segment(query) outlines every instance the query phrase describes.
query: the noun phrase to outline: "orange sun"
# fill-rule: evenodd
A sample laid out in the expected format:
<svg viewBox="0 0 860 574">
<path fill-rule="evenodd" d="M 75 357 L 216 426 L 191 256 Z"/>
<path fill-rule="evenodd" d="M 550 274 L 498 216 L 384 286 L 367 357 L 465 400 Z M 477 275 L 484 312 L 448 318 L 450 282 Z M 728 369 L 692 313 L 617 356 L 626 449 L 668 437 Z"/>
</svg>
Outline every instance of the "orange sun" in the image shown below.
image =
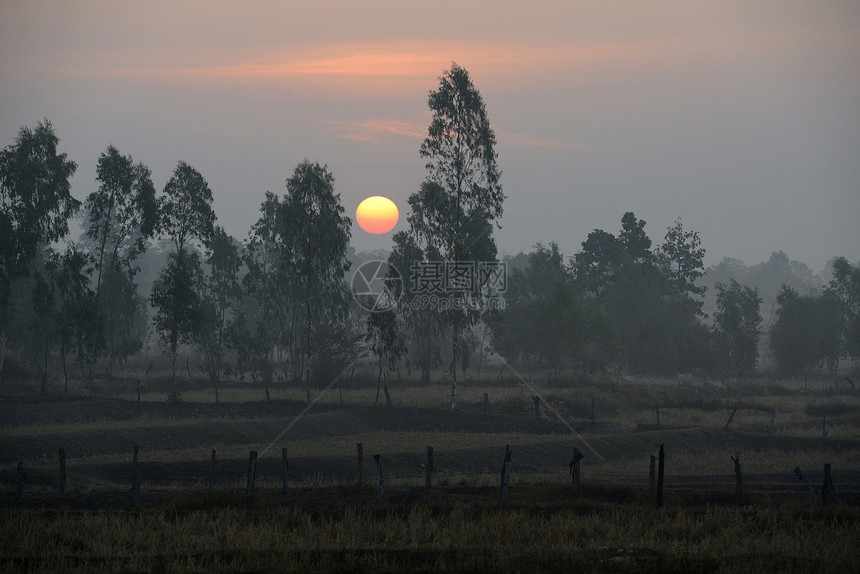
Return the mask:
<svg viewBox="0 0 860 574">
<path fill-rule="evenodd" d="M 382 234 L 392 230 L 397 223 L 399 218 L 399 212 L 397 207 L 394 202 L 387 198 L 382 196 L 372 196 L 363 200 L 358 206 L 356 210 L 356 221 L 362 229 L 372 234 Z"/>
</svg>

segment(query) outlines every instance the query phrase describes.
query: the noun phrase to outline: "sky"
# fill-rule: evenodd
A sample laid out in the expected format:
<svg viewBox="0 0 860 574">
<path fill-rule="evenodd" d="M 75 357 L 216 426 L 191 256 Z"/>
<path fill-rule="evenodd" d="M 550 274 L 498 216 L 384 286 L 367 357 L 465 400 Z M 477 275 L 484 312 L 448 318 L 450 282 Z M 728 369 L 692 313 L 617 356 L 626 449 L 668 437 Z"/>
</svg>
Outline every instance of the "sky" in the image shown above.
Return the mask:
<svg viewBox="0 0 860 574">
<path fill-rule="evenodd" d="M 348 216 L 367 195 L 386 195 L 400 207 L 401 221 L 391 233 L 374 237 L 353 224 L 352 243 L 358 250 L 389 249 L 393 232 L 406 228 L 407 200 L 426 176 L 418 150 L 432 118 L 426 100 L 453 61 L 467 69 L 483 98 L 495 133 L 506 203 L 495 238 L 501 254 L 514 255 L 539 243 L 557 242 L 565 255 L 573 255 L 593 228 L 617 233 L 623 213 L 633 211 L 657 245 L 677 218 L 701 236 L 707 266 L 729 256 L 754 265 L 780 249 L 819 272 L 834 255 L 860 260 L 860 3 L 854 1 L 732 0 L 710 1 L 398 1 L 80 1 L 0 0 L 0 148 L 12 144 L 20 127 L 51 119 L 63 150 L 79 165 L 71 190 L 81 200 L 96 188 L 94 166 L 109 144 L 147 165 L 160 192 L 180 159 L 201 171 L 212 189 L 218 222 L 237 239 L 245 240 L 267 190 L 281 194 L 295 166 L 305 158 L 328 165 Z"/>
</svg>

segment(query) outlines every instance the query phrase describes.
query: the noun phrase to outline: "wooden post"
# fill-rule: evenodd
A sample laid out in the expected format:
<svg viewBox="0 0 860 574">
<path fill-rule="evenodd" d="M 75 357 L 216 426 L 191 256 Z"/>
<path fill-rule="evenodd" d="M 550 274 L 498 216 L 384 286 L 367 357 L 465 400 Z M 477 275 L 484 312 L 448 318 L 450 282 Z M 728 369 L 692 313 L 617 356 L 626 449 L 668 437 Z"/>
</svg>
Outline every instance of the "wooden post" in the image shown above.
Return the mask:
<svg viewBox="0 0 860 574">
<path fill-rule="evenodd" d="M 357 443 L 357 475 L 357 483 L 359 486 L 363 485 L 363 443 Z"/>
<path fill-rule="evenodd" d="M 137 379 L 137 402 L 141 402 L 141 388 L 140 379 Z"/>
<path fill-rule="evenodd" d="M 257 451 L 250 451 L 250 455 L 249 462 L 247 482 L 246 491 L 247 496 L 252 496 L 254 493 L 254 487 L 256 464 L 257 455 Z"/>
<path fill-rule="evenodd" d="M 723 428 L 723 430 L 727 430 L 729 426 L 733 421 L 734 416 L 736 413 L 737 409 L 737 405 L 736 404 L 732 412 L 729 416 Z"/>
<path fill-rule="evenodd" d="M 820 500 L 818 494 L 809 482 L 807 478 L 803 474 L 800 468 L 796 467 L 793 472 L 796 475 L 798 479 L 805 483 L 811 494 L 814 501 L 820 504 Z"/>
<path fill-rule="evenodd" d="M 374 455 L 374 459 L 376 463 L 378 487 L 377 491 L 378 501 L 382 503 L 384 496 L 384 482 L 383 473 L 380 454 Z"/>
<path fill-rule="evenodd" d="M 283 493 L 287 493 L 288 489 L 288 472 L 289 468 L 288 461 L 287 447 L 282 447 L 282 457 L 281 461 L 283 480 Z"/>
<path fill-rule="evenodd" d="M 741 499 L 743 495 L 742 474 L 740 463 L 740 454 L 737 450 L 734 457 L 730 457 L 733 462 L 734 466 L 734 470 L 736 478 L 736 497 Z"/>
<path fill-rule="evenodd" d="M 428 490 L 431 488 L 431 477 L 434 470 L 434 448 L 431 446 L 426 447 L 427 461 L 425 467 L 425 485 Z"/>
<path fill-rule="evenodd" d="M 66 457 L 65 452 L 63 448 L 58 448 L 58 457 L 60 469 L 59 486 L 59 490 L 61 493 L 65 493 L 66 481 L 67 483 L 66 466 Z"/>
<path fill-rule="evenodd" d="M 484 415 L 488 417 L 491 417 L 491 402 L 490 404 L 488 393 L 485 392 L 483 395 L 484 397 Z"/>
<path fill-rule="evenodd" d="M 836 500 L 836 495 L 832 480 L 831 471 L 831 463 L 824 463 L 824 483 L 821 492 L 821 502 L 823 506 L 828 506 L 828 504 Z"/>
<path fill-rule="evenodd" d="M 535 415 L 539 420 L 540 416 L 540 397 L 538 396 L 534 396 L 532 397 L 534 404 Z"/>
<path fill-rule="evenodd" d="M 657 507 L 662 509 L 664 500 L 663 493 L 665 460 L 664 445 L 661 443 L 658 456 L 658 467 L 657 490 Z"/>
<path fill-rule="evenodd" d="M 140 485 L 141 473 L 139 465 L 139 445 L 135 442 L 133 453 L 133 483 L 132 488 L 135 507 L 139 504 L 140 494 Z"/>
<path fill-rule="evenodd" d="M 270 393 L 267 385 L 264 386 L 265 390 L 266 401 L 269 402 L 270 400 Z"/>
<path fill-rule="evenodd" d="M 653 455 L 650 455 L 649 475 L 650 489 L 650 493 L 653 494 L 655 490 L 656 478 L 656 467 L 657 457 Z"/>
<path fill-rule="evenodd" d="M 216 456 L 216 450 L 213 449 L 211 452 L 210 463 L 210 470 L 209 475 L 210 489 L 214 488 L 216 480 L 215 478 Z"/>
<path fill-rule="evenodd" d="M 388 387 L 386 386 L 384 387 L 383 387 L 386 400 L 387 407 L 392 407 L 392 403 Z"/>
<path fill-rule="evenodd" d="M 660 416 L 659 405 L 655 403 L 656 421 L 657 426 L 660 426 Z"/>
<path fill-rule="evenodd" d="M 573 449 L 573 456 L 569 464 L 570 473 L 572 478 L 572 484 L 575 489 L 580 485 L 581 480 L 580 471 L 580 463 L 584 456 L 578 447 Z"/>
<path fill-rule="evenodd" d="M 21 505 L 23 488 L 26 476 L 26 472 L 24 470 L 23 462 L 19 461 L 17 464 L 16 473 L 16 493 L 15 500 L 16 506 L 20 507 Z"/>
<path fill-rule="evenodd" d="M 511 455 L 512 453 L 510 445 L 506 445 L 505 450 L 505 455 L 501 471 L 501 493 L 502 501 L 506 501 L 509 493 L 509 484 L 511 468 Z"/>
</svg>

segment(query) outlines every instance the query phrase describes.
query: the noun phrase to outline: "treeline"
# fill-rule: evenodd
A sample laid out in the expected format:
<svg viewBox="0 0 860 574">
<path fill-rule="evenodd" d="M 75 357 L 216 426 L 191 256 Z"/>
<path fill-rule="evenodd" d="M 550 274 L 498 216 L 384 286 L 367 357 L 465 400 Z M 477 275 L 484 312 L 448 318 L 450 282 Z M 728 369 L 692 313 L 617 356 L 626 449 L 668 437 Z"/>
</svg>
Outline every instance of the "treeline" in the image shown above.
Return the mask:
<svg viewBox="0 0 860 574">
<path fill-rule="evenodd" d="M 361 358 L 375 365 L 378 381 L 402 369 L 427 381 L 442 368 L 451 387 L 451 407 L 457 408 L 457 382 L 470 368 L 479 378 L 485 355 L 492 351 L 529 377 L 533 371 L 596 373 L 609 371 L 673 375 L 680 372 L 748 373 L 757 367 L 764 330 L 779 370 L 790 376 L 823 368 L 835 373 L 841 359 L 860 357 L 860 268 L 839 257 L 833 262 L 833 277 L 820 291 L 801 291 L 784 281 L 775 297 L 772 324 L 762 328 L 762 294 L 755 285 L 719 273 L 736 264 L 726 259 L 713 273 L 713 309 L 706 307 L 707 284 L 700 236 L 677 219 L 655 246 L 635 213 L 624 213 L 617 233 L 593 229 L 577 253 L 565 258 L 556 244 L 539 245 L 519 263 L 500 262 L 493 235 L 505 205 L 493 135 L 484 104 L 465 69 L 453 64 L 427 99 L 433 117 L 419 154 L 426 161 L 427 177 L 408 201 L 407 228 L 395 234 L 388 256 L 350 278 L 350 224 L 327 166 L 305 160 L 294 168 L 282 196 L 266 191 L 257 220 L 242 243 L 218 226 L 207 181 L 194 167 L 180 160 L 160 194 L 154 187 L 149 169 L 110 145 L 98 158 L 95 190 L 81 202 L 71 196 L 69 181 L 78 166 L 57 148 L 59 141 L 49 121 L 21 129 L 15 141 L 0 152 L 0 382 L 9 358 L 29 372 L 40 374 L 43 394 L 52 368 L 61 371 L 67 390 L 70 377 L 77 377 L 86 391 L 97 367 L 107 374 L 141 352 L 151 334 L 170 362 L 174 399 L 180 395 L 175 376 L 180 351 L 193 355 L 216 389 L 223 376 L 290 382 L 304 386 L 310 401 L 313 387 L 328 385 Z M 158 243 L 162 264 L 146 293 L 140 289 L 140 266 Z M 78 241 L 68 241 L 69 221 L 79 216 L 83 232 Z M 784 255 L 768 263 L 793 267 Z M 363 289 L 355 290 L 355 278 L 369 279 Z"/>
</svg>

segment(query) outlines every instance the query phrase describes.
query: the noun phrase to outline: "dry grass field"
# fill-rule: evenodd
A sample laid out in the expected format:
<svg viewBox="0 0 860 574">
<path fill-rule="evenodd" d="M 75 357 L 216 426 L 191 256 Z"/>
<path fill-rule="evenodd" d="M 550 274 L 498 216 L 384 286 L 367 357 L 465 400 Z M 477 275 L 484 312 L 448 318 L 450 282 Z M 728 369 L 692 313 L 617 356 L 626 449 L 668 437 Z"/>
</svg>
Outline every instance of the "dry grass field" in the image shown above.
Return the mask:
<svg viewBox="0 0 860 574">
<path fill-rule="evenodd" d="M 837 380 L 804 381 L 611 378 L 590 380 L 542 380 L 534 384 L 502 378 L 461 384 L 459 410 L 450 412 L 445 384 L 422 385 L 412 381 L 388 381 L 393 405 L 375 404 L 376 380 L 359 376 L 327 390 L 317 389 L 309 409 L 301 389 L 282 385 L 268 389 L 240 381 L 225 385 L 218 405 L 204 381 L 191 381 L 179 402 L 168 402 L 163 379 L 144 380 L 139 403 L 133 376 L 98 381 L 92 397 L 34 396 L 31 389 L 6 382 L 0 401 L 0 572 L 570 572 L 854 572 L 860 555 L 860 392 Z M 650 459 L 663 444 L 666 452 L 665 506 L 658 509 L 648 475 Z M 817 491 L 822 488 L 824 463 L 831 463 L 837 500 L 824 508 L 792 471 L 799 466 Z M 513 448 L 510 496 L 502 502 L 498 483 L 505 444 Z M 573 490 L 568 465 L 574 447 L 583 451 L 582 486 Z M 245 495 L 249 451 L 258 452 L 255 495 Z M 744 495 L 736 498 L 732 456 L 738 452 L 743 470 Z M 383 501 L 377 500 L 374 454 L 380 453 L 385 480 Z M 134 501 L 133 445 L 139 445 L 140 503 Z M 434 446 L 433 488 L 425 489 L 426 446 Z M 59 492 L 58 447 L 67 453 L 67 487 Z M 281 447 L 289 453 L 289 490 L 282 493 Z M 26 472 L 21 499 L 16 501 L 16 464 L 22 461 Z M 356 443 L 363 444 L 363 484 L 357 484 Z M 210 452 L 217 452 L 215 487 L 209 485 Z M 541 396 L 540 418 L 534 412 L 533 396 Z M 492 403 L 491 417 L 484 412 L 484 392 Z"/>
</svg>

